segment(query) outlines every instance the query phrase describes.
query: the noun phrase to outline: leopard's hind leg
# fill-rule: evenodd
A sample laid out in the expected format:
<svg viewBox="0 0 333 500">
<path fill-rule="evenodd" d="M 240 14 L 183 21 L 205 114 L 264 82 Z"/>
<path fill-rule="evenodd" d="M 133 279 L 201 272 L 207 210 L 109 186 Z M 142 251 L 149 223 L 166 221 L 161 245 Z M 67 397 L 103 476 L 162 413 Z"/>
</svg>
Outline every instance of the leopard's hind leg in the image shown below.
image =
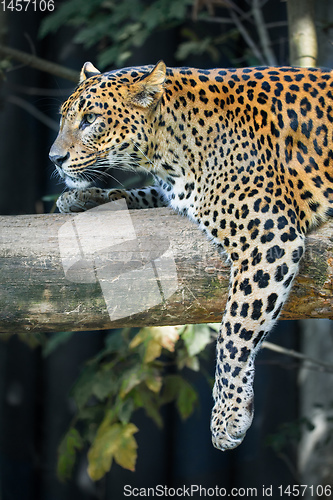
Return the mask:
<svg viewBox="0 0 333 500">
<path fill-rule="evenodd" d="M 304 235 L 298 234 L 293 228 L 286 232 L 276 232 L 270 245 L 252 246 L 237 260 L 232 263 L 229 295 L 217 342 L 217 357 L 215 381 L 213 395 L 215 403 L 213 407 L 211 425 L 213 445 L 217 448 L 223 450 L 234 448 L 241 443 L 252 421 L 254 408 L 253 397 L 254 361 L 261 344 L 265 337 L 271 330 L 287 298 L 299 266 L 299 262 L 304 252 Z"/>
</svg>

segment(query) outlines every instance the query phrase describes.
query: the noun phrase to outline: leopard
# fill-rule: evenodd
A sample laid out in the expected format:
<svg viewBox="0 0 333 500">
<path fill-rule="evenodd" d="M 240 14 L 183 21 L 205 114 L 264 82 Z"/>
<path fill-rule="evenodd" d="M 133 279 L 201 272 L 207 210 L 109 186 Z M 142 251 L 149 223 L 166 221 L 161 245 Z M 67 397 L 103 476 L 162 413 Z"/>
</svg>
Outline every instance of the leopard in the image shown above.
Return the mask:
<svg viewBox="0 0 333 500">
<path fill-rule="evenodd" d="M 102 73 L 89 61 L 81 69 L 78 86 L 61 107 L 60 130 L 48 154 L 61 179 L 69 189 L 61 194 L 56 203 L 61 213 L 76 213 L 122 198 L 130 209 L 150 208 L 167 206 L 189 218 L 227 258 L 230 265 L 230 281 L 227 301 L 216 342 L 216 357 L 211 430 L 213 446 L 223 451 L 235 448 L 242 442 L 252 422 L 254 413 L 254 362 L 262 343 L 276 323 L 289 294 L 305 250 L 306 233 L 333 215 L 333 75 L 331 71 L 317 68 L 265 67 L 198 69 L 187 67 L 173 68 L 160 61 L 155 65 L 124 68 Z M 96 177 L 114 167 L 134 172 L 145 171 L 153 176 L 154 184 L 133 189 L 108 189 L 95 186 Z"/>
</svg>

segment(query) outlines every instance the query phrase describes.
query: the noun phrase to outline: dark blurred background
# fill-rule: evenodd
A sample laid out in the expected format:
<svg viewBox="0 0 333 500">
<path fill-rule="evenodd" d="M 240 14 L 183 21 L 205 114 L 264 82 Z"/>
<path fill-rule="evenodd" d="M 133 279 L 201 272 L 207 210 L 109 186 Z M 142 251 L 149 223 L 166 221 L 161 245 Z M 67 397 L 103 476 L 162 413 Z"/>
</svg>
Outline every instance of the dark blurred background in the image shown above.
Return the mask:
<svg viewBox="0 0 333 500">
<path fill-rule="evenodd" d="M 297 421 L 302 414 L 300 382 L 311 375 L 300 372 L 298 362 L 292 358 L 264 350 L 258 355 L 255 385 L 255 420 L 242 445 L 234 451 L 220 453 L 211 444 L 209 425 L 212 403 L 210 390 L 200 373 L 189 373 L 189 378 L 200 393 L 200 406 L 186 422 L 180 421 L 175 409 L 169 406 L 164 411 L 164 427 L 161 431 L 141 410 L 134 419 L 138 429 L 138 460 L 135 474 L 113 464 L 110 474 L 96 484 L 87 475 L 86 449 L 79 456 L 72 479 L 63 484 L 56 477 L 57 449 L 75 411 L 70 391 L 84 364 L 102 348 L 107 331 L 76 333 L 46 357 L 38 340 L 13 336 L 0 338 L 0 500 L 83 500 L 124 498 L 124 485 L 147 488 L 159 484 L 171 486 L 198 484 L 208 488 L 256 487 L 261 499 L 263 486 L 273 486 L 298 484 L 305 473 L 299 467 L 298 437 L 276 448 L 267 444 L 268 435 L 282 436 L 281 425 Z M 0 99 L 0 214 L 5 215 L 28 214 L 50 212 L 53 201 L 45 201 L 45 196 L 60 193 L 63 187 L 52 174 L 53 168 L 48 158 L 48 151 L 56 135 L 60 104 L 72 91 L 75 84 L 13 60 L 7 67 L 7 59 L 2 56 L 0 64 L 2 75 Z M 216 17 L 216 23 L 198 25 L 188 1 L 188 14 L 185 21 L 154 32 L 142 46 L 134 47 L 124 66 L 152 64 L 163 58 L 168 66 L 223 67 L 260 64 L 234 25 L 234 35 L 229 38 L 223 51 L 223 37 L 230 29 L 229 24 L 217 20 L 230 18 L 229 2 L 191 2 Z M 103 43 L 93 45 L 90 49 L 72 41 L 77 27 L 65 26 L 43 38 L 38 36 L 41 24 L 48 13 L 32 8 L 20 12 L 3 7 L 10 2 L 0 2 L 0 43 L 79 71 L 86 60 L 91 60 L 96 66 L 97 56 Z M 277 65 L 288 64 L 288 37 L 286 3 L 275 0 L 262 2 L 265 21 L 269 26 Z M 222 39 L 217 58 L 213 51 L 201 51 L 195 46 L 182 61 L 176 57 L 177 49 L 184 37 L 184 30 Z M 289 321 L 279 323 L 269 340 L 291 349 L 300 349 L 302 324 Z M 333 30 L 329 22 L 321 39 L 325 48 L 320 65 L 332 66 L 332 52 L 327 45 Z M 317 2 L 320 28 L 333 13 L 327 2 Z M 210 348 L 205 368 L 213 375 L 215 366 L 214 349 Z M 235 2 L 243 12 L 249 11 L 251 2 Z M 247 27 L 252 38 L 257 41 L 257 27 L 253 24 Z M 332 342 L 332 330 L 326 326 L 328 342 Z M 312 323 L 312 330 L 320 331 L 319 323 Z M 123 180 L 128 175 L 117 172 L 116 176 Z M 54 2 L 56 10 L 65 2 Z M 325 477 L 332 478 L 332 468 Z M 109 64 L 106 69 L 113 69 L 115 65 Z M 234 12 L 241 18 L 240 10 Z"/>
</svg>

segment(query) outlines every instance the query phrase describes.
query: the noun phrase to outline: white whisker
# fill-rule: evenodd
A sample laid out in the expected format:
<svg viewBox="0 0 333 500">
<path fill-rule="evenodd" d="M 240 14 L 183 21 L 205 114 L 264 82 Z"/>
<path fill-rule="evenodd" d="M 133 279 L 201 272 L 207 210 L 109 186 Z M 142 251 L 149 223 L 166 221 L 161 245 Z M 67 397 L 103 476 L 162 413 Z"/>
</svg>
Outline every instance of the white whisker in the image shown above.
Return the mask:
<svg viewBox="0 0 333 500">
<path fill-rule="evenodd" d="M 147 156 L 133 139 L 131 139 L 131 140 L 134 145 L 134 146 L 142 155 L 147 161 L 147 162 L 155 168 L 155 165 L 153 161 L 147 157 Z"/>
<path fill-rule="evenodd" d="M 72 178 L 74 182 L 81 180 L 91 184 L 97 180 L 105 180 L 106 178 L 110 178 L 117 182 L 124 188 L 126 187 L 115 177 L 109 173 L 109 170 L 114 169 L 131 171 L 137 173 L 139 171 L 147 173 L 151 172 L 151 168 L 144 167 L 144 163 L 151 165 L 155 168 L 155 165 L 132 139 L 134 147 L 132 152 L 123 151 L 119 152 L 112 147 L 89 154 L 89 161 L 90 165 L 86 165 L 83 171 L 78 171 L 72 174 L 67 173 L 68 179 Z M 55 170 L 54 176 L 58 177 L 59 173 Z M 146 162 L 141 162 L 143 158 Z"/>
<path fill-rule="evenodd" d="M 87 172 L 85 173 L 90 174 L 91 174 L 92 181 L 95 180 L 104 180 L 104 178 L 109 178 L 120 184 L 124 189 L 125 187 L 122 182 L 118 180 L 118 179 L 108 172 L 107 171 L 99 170 L 97 169 L 99 168 L 89 168 Z M 111 168 L 110 166 L 108 169 Z"/>
</svg>

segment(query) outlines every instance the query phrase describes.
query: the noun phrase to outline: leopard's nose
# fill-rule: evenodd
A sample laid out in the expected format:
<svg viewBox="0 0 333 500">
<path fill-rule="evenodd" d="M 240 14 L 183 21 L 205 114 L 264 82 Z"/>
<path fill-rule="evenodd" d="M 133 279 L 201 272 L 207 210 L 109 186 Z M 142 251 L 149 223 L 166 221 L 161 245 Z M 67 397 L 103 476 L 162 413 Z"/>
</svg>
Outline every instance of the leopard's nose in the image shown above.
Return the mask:
<svg viewBox="0 0 333 500">
<path fill-rule="evenodd" d="M 52 154 L 50 151 L 49 157 L 51 161 L 56 165 L 54 166 L 61 168 L 64 162 L 68 159 L 70 155 L 68 151 L 66 155 L 64 155 Z"/>
</svg>

